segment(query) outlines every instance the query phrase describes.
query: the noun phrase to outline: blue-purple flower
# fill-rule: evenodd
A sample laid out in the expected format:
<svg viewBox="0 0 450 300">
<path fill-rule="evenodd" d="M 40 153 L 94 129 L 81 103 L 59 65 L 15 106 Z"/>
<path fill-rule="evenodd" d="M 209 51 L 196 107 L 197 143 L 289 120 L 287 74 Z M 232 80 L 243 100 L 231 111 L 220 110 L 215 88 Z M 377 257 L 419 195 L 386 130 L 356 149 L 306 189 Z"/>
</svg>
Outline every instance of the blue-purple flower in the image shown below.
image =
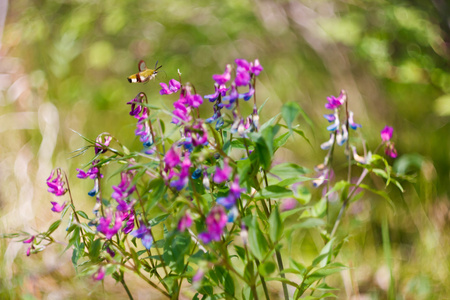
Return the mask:
<svg viewBox="0 0 450 300">
<path fill-rule="evenodd" d="M 351 129 L 356 130 L 356 129 L 361 127 L 363 126 L 354 122 L 354 113 L 351 111 L 349 111 L 349 116 L 348 121 L 350 128 L 353 128 Z"/>
<path fill-rule="evenodd" d="M 130 233 L 137 238 L 142 240 L 141 241 L 144 247 L 148 250 L 150 249 L 153 243 L 153 238 L 151 232 L 151 228 L 150 226 L 146 226 L 144 222 L 140 219 L 140 227 L 136 230 Z"/>
</svg>

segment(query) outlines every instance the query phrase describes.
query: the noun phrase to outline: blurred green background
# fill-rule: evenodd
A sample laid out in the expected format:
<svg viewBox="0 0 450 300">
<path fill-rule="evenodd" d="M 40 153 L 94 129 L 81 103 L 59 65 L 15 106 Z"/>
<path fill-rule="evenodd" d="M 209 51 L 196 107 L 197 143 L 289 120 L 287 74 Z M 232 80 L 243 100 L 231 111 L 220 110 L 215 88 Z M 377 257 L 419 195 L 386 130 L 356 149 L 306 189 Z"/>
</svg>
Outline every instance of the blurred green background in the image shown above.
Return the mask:
<svg viewBox="0 0 450 300">
<path fill-rule="evenodd" d="M 127 102 L 143 89 L 151 100 L 170 108 L 173 100 L 159 96 L 159 82 L 167 82 L 181 71 L 184 81 L 192 82 L 201 95 L 213 93 L 212 74 L 222 73 L 225 65 L 236 58 L 259 59 L 264 68 L 257 85 L 258 103 L 268 100 L 263 112 L 263 121 L 276 114 L 284 102 L 297 101 L 310 119 L 297 120 L 314 147 L 299 138 L 290 141 L 277 159 L 281 161 L 295 161 L 311 169 L 322 161 L 325 154 L 318 146 L 327 139 L 324 103 L 327 96 L 346 90 L 357 122 L 363 124 L 362 132 L 372 150 L 379 144 L 379 132 L 386 124 L 394 127 L 394 139 L 399 155 L 394 163 L 397 171 L 413 175 L 414 182 L 406 185 L 403 195 L 394 188 L 387 189 L 395 204 L 395 211 L 379 198 L 369 194 L 350 206 L 340 230 L 341 235 L 349 234 L 338 260 L 352 268 L 330 278 L 329 283 L 340 289 L 337 293 L 341 299 L 387 299 L 391 271 L 397 299 L 443 299 L 449 296 L 450 241 L 449 237 L 450 95 L 450 6 L 446 1 L 382 0 L 360 1 L 250 1 L 234 0 L 222 1 L 40 0 L 9 0 L 0 53 L 0 202 L 0 232 L 44 230 L 56 217 L 50 212 L 52 196 L 46 192 L 45 180 L 53 167 L 59 166 L 69 172 L 76 199 L 89 212 L 92 205 L 86 194 L 90 183 L 76 180 L 75 169 L 81 167 L 88 157 L 71 158 L 70 152 L 86 144 L 71 128 L 92 139 L 106 130 L 128 145 L 140 146 L 134 136 L 134 121 L 128 114 Z M 0 298 L 48 299 L 111 298 L 125 297 L 121 287 L 108 280 L 104 284 L 94 283 L 88 278 L 77 278 L 70 261 L 70 252 L 60 256 L 64 245 L 52 247 L 39 254 L 26 257 L 23 244 L 0 239 Z M 290 255 L 307 264 L 323 245 L 318 231 L 312 230 L 295 236 Z M 151 67 L 158 59 L 164 68 L 155 81 L 143 86 L 129 84 L 125 77 L 137 72 L 137 63 L 141 58 Z M 388 219 L 391 242 L 391 259 L 383 248 L 381 223 L 385 215 Z M 147 288 L 136 279 L 135 298 L 149 299 Z M 345 170 L 338 168 L 345 158 L 339 149 L 336 170 L 338 178 Z M 210 117 L 212 107 L 208 102 L 203 109 L 202 116 Z M 383 182 L 375 180 L 372 185 L 384 189 Z"/>
</svg>

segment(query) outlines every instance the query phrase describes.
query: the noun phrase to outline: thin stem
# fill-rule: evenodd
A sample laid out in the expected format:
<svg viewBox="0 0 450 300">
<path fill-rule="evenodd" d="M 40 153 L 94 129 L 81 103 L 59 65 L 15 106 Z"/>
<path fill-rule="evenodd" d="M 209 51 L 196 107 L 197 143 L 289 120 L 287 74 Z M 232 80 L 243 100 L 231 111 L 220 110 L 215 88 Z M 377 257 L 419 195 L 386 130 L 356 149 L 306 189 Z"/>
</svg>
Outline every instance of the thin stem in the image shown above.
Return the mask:
<svg viewBox="0 0 450 300">
<path fill-rule="evenodd" d="M 279 250 L 276 250 L 276 256 L 278 264 L 279 269 L 281 274 L 279 275 L 283 278 L 285 278 L 285 274 L 281 272 L 285 269 L 284 268 L 282 258 Z M 283 288 L 284 298 L 285 300 L 289 300 L 289 295 L 287 287 L 287 285 L 284 281 L 282 284 Z"/>
<path fill-rule="evenodd" d="M 270 300 L 270 298 L 267 287 L 266 282 L 263 276 L 260 273 L 261 284 L 262 284 L 266 300 Z M 260 264 L 260 263 L 258 259 L 255 259 L 255 261 L 258 268 Z"/>
<path fill-rule="evenodd" d="M 122 275 L 121 273 L 121 279 L 120 281 L 124 288 L 130 300 L 133 300 L 133 298 L 129 289 L 125 281 L 124 277 L 124 273 L 122 272 L 121 271 Z"/>
</svg>

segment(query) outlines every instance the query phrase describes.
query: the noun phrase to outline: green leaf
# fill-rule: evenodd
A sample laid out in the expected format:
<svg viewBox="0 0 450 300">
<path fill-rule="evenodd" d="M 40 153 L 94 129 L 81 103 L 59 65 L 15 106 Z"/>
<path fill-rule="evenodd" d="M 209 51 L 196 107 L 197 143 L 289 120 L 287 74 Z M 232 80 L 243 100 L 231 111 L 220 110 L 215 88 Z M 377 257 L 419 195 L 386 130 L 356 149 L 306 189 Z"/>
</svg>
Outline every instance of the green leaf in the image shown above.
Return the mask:
<svg viewBox="0 0 450 300">
<path fill-rule="evenodd" d="M 91 260 L 91 261 L 96 262 L 98 261 L 102 243 L 101 239 L 97 239 L 91 243 L 89 249 L 89 256 Z"/>
<path fill-rule="evenodd" d="M 298 116 L 300 112 L 301 109 L 298 103 L 293 102 L 290 102 L 286 103 L 282 106 L 281 111 L 282 116 L 285 121 L 287 126 L 288 126 L 290 132 L 292 135 L 292 124 Z"/>
<path fill-rule="evenodd" d="M 249 227 L 248 232 L 248 238 L 250 249 L 254 256 L 260 260 L 263 260 L 268 250 L 268 243 L 260 229 L 256 218 L 253 218 L 253 221 L 251 226 Z"/>
<path fill-rule="evenodd" d="M 298 229 L 313 228 L 323 226 L 326 224 L 324 220 L 316 218 L 301 218 L 300 221 L 300 223 L 294 224 L 289 228 L 292 229 Z"/>
<path fill-rule="evenodd" d="M 47 232 L 46 233 L 47 236 L 51 235 L 60 225 L 61 224 L 61 220 L 58 220 L 56 221 L 50 225 L 50 226 Z"/>
<path fill-rule="evenodd" d="M 286 132 L 282 134 L 274 139 L 273 144 L 274 152 L 281 147 L 284 146 L 288 139 L 291 135 L 291 133 L 290 132 Z"/>
<path fill-rule="evenodd" d="M 255 154 L 258 158 L 260 164 L 264 170 L 266 170 L 270 169 L 272 158 L 272 153 L 268 147 L 266 142 L 265 141 L 262 137 L 259 137 L 256 142 L 255 145 L 255 151 L 252 152 L 251 156 Z"/>
<path fill-rule="evenodd" d="M 292 197 L 294 195 L 293 194 L 292 190 L 276 185 L 271 185 L 266 187 L 260 191 L 256 194 L 255 199 L 265 199 L 270 198 L 275 199 Z"/>
<path fill-rule="evenodd" d="M 309 285 L 323 278 L 333 274 L 336 273 L 340 272 L 346 268 L 347 267 L 339 263 L 331 263 L 324 267 L 318 269 L 309 275 L 308 275 L 306 280 L 305 278 L 304 284 Z"/>
<path fill-rule="evenodd" d="M 265 262 L 259 265 L 258 270 L 260 274 L 264 277 L 266 277 L 273 273 L 276 269 L 276 265 L 272 262 L 268 261 L 269 262 Z"/>
<path fill-rule="evenodd" d="M 321 267 L 323 267 L 328 263 L 326 262 L 331 261 L 332 257 L 333 249 L 332 251 L 332 246 L 335 239 L 333 237 L 322 249 L 318 257 L 315 258 L 312 263 L 312 267 L 313 265 L 314 267 L 318 265 Z"/>
<path fill-rule="evenodd" d="M 274 152 L 274 141 L 275 137 L 278 132 L 280 128 L 280 126 L 276 125 L 270 125 L 262 131 L 261 130 L 261 135 L 263 138 L 271 154 L 275 153 Z"/>
<path fill-rule="evenodd" d="M 270 169 L 270 174 L 272 174 L 283 179 L 288 178 L 301 176 L 309 172 L 304 168 L 293 163 L 281 163 L 274 166 Z"/>
<path fill-rule="evenodd" d="M 82 217 L 88 220 L 89 220 L 89 218 L 87 214 L 85 212 L 81 211 L 77 211 L 77 214 Z"/>
<path fill-rule="evenodd" d="M 276 205 L 272 211 L 269 218 L 269 223 L 270 227 L 269 231 L 269 235 L 273 243 L 274 242 L 275 243 L 279 241 L 283 233 L 283 224 L 281 220 L 280 213 L 278 208 Z"/>
</svg>

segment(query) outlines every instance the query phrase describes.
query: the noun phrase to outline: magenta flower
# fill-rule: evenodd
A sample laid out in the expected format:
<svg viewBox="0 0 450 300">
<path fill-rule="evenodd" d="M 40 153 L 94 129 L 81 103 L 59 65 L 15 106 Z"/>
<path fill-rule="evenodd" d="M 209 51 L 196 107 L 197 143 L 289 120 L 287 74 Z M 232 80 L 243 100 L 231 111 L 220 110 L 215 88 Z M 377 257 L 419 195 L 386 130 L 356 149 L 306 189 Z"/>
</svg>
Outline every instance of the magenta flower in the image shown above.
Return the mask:
<svg viewBox="0 0 450 300">
<path fill-rule="evenodd" d="M 244 59 L 236 59 L 235 62 L 237 66 L 243 70 L 248 72 L 250 70 L 251 64 L 247 61 Z"/>
<path fill-rule="evenodd" d="M 237 65 L 236 74 L 236 76 L 234 82 L 235 82 L 237 86 L 245 86 L 249 84 L 251 77 L 249 73 L 250 65 L 246 60 L 240 59 L 236 59 L 235 61 Z"/>
<path fill-rule="evenodd" d="M 151 234 L 151 227 L 149 226 L 147 227 L 141 219 L 140 222 L 140 228 L 130 233 L 137 238 L 142 240 L 141 241 L 144 247 L 148 250 L 150 249 L 153 243 L 153 238 Z"/>
<path fill-rule="evenodd" d="M 254 59 L 256 60 L 251 64 L 250 71 L 251 72 L 256 76 L 258 76 L 263 69 L 263 68 L 260 64 L 259 60 L 258 59 Z"/>
<path fill-rule="evenodd" d="M 388 141 L 392 138 L 393 132 L 393 128 L 389 126 L 385 126 L 385 128 L 380 132 L 381 136 L 383 142 L 387 142 Z"/>
<path fill-rule="evenodd" d="M 115 220 L 113 225 L 111 228 L 112 218 L 112 213 L 110 212 L 108 213 L 107 213 L 106 217 L 101 217 L 99 221 L 99 225 L 97 227 L 97 231 L 103 233 L 106 237 L 107 239 L 111 239 L 120 229 L 122 226 L 122 219 L 120 216 L 120 212 L 116 212 L 115 216 Z"/>
<path fill-rule="evenodd" d="M 385 144 L 385 154 L 393 158 L 396 158 L 398 154 L 397 155 L 397 150 L 395 149 L 394 142 L 391 141 L 391 140 L 393 133 L 393 128 L 389 126 L 385 126 L 385 127 L 381 132 L 381 136 L 382 140 Z"/>
<path fill-rule="evenodd" d="M 121 182 L 116 186 L 112 186 L 112 187 L 114 191 L 111 197 L 117 201 L 118 201 L 119 205 L 121 204 L 121 201 L 123 201 L 127 198 L 136 190 L 136 186 L 135 185 L 131 185 L 132 181 L 133 181 L 134 175 L 132 171 L 123 171 L 125 172 L 121 172 Z"/>
<path fill-rule="evenodd" d="M 125 226 L 122 230 L 123 233 L 127 234 L 131 232 L 134 228 L 134 225 L 135 215 L 134 211 L 129 212 L 131 213 L 126 213 L 127 217 L 123 216 L 125 221 L 127 221 Z"/>
<path fill-rule="evenodd" d="M 191 217 L 189 213 L 187 212 L 186 212 L 183 217 L 179 220 L 178 225 L 177 227 L 178 231 L 183 232 L 188 228 L 191 227 L 193 222 Z"/>
<path fill-rule="evenodd" d="M 66 202 L 65 202 L 61 205 L 60 205 L 56 202 L 49 202 L 54 206 L 50 209 L 54 212 L 60 213 L 66 206 Z"/>
<path fill-rule="evenodd" d="M 225 72 L 222 74 L 217 74 L 212 76 L 213 80 L 217 82 L 216 83 L 220 85 L 224 84 L 231 79 L 231 65 L 228 64 L 225 69 Z"/>
<path fill-rule="evenodd" d="M 346 99 L 346 95 L 344 90 L 343 89 L 338 97 L 331 96 L 326 98 L 328 102 L 329 103 L 325 104 L 325 108 L 332 110 L 339 108 L 339 107 L 345 103 Z"/>
<path fill-rule="evenodd" d="M 189 127 L 185 127 L 185 135 L 191 137 L 191 141 L 193 146 L 205 145 L 209 142 L 208 141 L 207 129 L 202 120 L 197 120 L 197 122 L 196 123 Z"/>
<path fill-rule="evenodd" d="M 199 238 L 206 244 L 212 241 L 220 241 L 222 235 L 227 222 L 227 216 L 223 207 L 221 206 L 215 206 L 210 212 L 206 219 L 206 223 L 207 231 L 199 234 Z"/>
<path fill-rule="evenodd" d="M 204 270 L 203 270 L 199 268 L 196 273 L 192 278 L 192 281 L 193 283 L 201 281 L 203 278 L 205 273 Z"/>
<path fill-rule="evenodd" d="M 135 135 L 139 137 L 140 140 L 146 148 L 152 146 L 153 142 L 153 136 L 151 132 L 148 119 L 149 117 L 149 111 L 148 107 L 144 107 L 142 111 L 142 116 L 137 116 L 138 121 L 136 126 Z"/>
<path fill-rule="evenodd" d="M 216 167 L 216 171 L 214 174 L 214 175 L 213 179 L 216 184 L 220 184 L 221 183 L 229 180 L 231 173 L 233 169 L 229 166 L 227 157 L 224 160 L 223 166 L 222 168 Z"/>
<path fill-rule="evenodd" d="M 195 94 L 193 95 L 189 95 L 186 97 L 188 105 L 192 107 L 197 108 L 203 103 L 203 99 L 200 94 Z"/>
<path fill-rule="evenodd" d="M 172 146 L 166 153 L 164 157 L 164 161 L 166 165 L 166 168 L 171 169 L 178 165 L 180 165 L 179 164 L 181 160 L 181 155 L 178 149 L 174 146 Z"/>
<path fill-rule="evenodd" d="M 112 136 L 108 135 L 106 135 L 103 133 L 96 138 L 95 149 L 95 153 L 96 155 L 100 153 L 104 153 L 108 150 L 105 148 L 109 147 L 110 143 L 112 140 Z"/>
<path fill-rule="evenodd" d="M 168 85 L 164 83 L 160 83 L 160 84 L 162 88 L 160 92 L 161 95 L 170 94 L 175 93 L 179 91 L 181 87 L 181 85 L 177 80 L 173 79 L 172 78 L 169 82 L 169 86 L 166 86 Z"/>
<path fill-rule="evenodd" d="M 58 168 L 59 169 L 52 170 L 52 171 L 49 177 L 47 178 L 48 192 L 55 194 L 56 196 L 60 196 L 64 195 L 67 191 L 67 190 L 64 186 L 65 184 L 61 170 Z"/>
<path fill-rule="evenodd" d="M 32 236 L 28 239 L 23 241 L 23 243 L 29 244 L 33 242 L 35 238 L 34 234 L 33 236 Z"/>
<path fill-rule="evenodd" d="M 97 271 L 97 272 L 93 274 L 92 278 L 94 279 L 92 280 L 98 281 L 103 280 L 105 275 L 105 271 L 106 271 L 104 266 L 101 266 Z"/>
</svg>

